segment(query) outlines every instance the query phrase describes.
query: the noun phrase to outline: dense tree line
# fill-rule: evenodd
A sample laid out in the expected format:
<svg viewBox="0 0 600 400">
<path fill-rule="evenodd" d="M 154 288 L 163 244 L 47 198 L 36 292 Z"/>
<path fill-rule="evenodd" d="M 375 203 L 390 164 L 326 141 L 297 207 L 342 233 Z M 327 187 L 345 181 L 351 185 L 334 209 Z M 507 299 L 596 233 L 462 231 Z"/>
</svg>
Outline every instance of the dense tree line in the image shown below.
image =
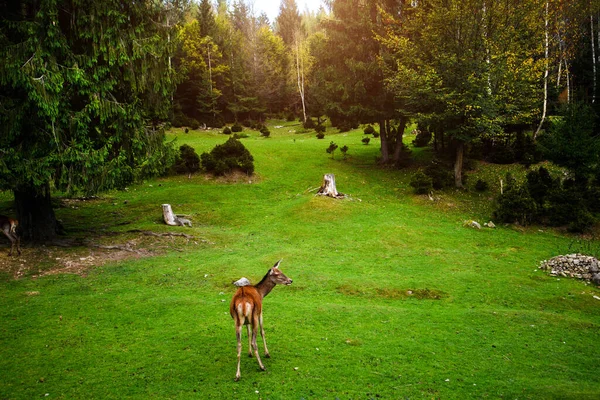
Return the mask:
<svg viewBox="0 0 600 400">
<path fill-rule="evenodd" d="M 584 131 L 571 133 L 596 154 L 596 117 L 600 101 L 600 1 L 532 0 L 329 0 L 318 12 L 299 11 L 295 0 L 282 0 L 275 22 L 255 12 L 246 0 L 201 0 L 189 3 L 184 0 L 139 1 L 129 4 L 113 0 L 26 2 L 0 1 L 0 183 L 0 190 L 12 190 L 26 236 L 39 239 L 51 238 L 59 228 L 52 211 L 50 191 L 91 194 L 105 189 L 122 187 L 139 178 L 163 172 L 173 164 L 174 151 L 164 140 L 164 121 L 181 126 L 221 126 L 228 122 L 251 120 L 260 122 L 271 116 L 298 118 L 310 126 L 311 118 L 325 118 L 342 131 L 367 123 L 379 126 L 382 165 L 402 166 L 408 157 L 402 138 L 407 121 L 415 121 L 425 138 L 431 136 L 438 156 L 453 166 L 453 185 L 463 187 L 463 160 L 468 156 L 506 162 L 534 162 L 538 156 L 536 141 L 562 151 L 546 152 L 567 167 L 581 164 L 568 158 L 574 147 L 563 139 L 570 131 L 563 125 L 551 126 L 564 107 L 584 102 L 591 111 L 578 113 L 589 120 Z M 586 157 L 585 177 L 578 168 L 577 181 L 598 173 L 597 157 Z"/>
</svg>

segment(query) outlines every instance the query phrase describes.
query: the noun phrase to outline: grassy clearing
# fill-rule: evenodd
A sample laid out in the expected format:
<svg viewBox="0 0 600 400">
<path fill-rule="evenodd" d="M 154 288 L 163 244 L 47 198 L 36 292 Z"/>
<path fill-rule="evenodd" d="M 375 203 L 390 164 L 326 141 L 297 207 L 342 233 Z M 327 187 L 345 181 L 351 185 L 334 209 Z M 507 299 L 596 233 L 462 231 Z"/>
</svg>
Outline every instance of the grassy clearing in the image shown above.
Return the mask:
<svg viewBox="0 0 600 400">
<path fill-rule="evenodd" d="M 0 283 L 0 371 L 0 398 L 14 399 L 49 398 L 237 398 L 241 399 L 478 398 L 598 399 L 598 345 L 600 330 L 600 291 L 579 281 L 553 278 L 536 269 L 540 261 L 582 246 L 594 252 L 598 242 L 581 242 L 551 230 L 505 228 L 474 230 L 463 226 L 464 219 L 488 220 L 496 184 L 486 194 L 445 192 L 434 201 L 412 195 L 407 172 L 382 170 L 373 165 L 378 152 L 378 140 L 362 145 L 362 132 L 331 133 L 319 141 L 313 135 L 288 132 L 300 128 L 281 121 L 270 122 L 271 138 L 262 138 L 257 131 L 243 141 L 255 158 L 256 178 L 208 179 L 203 176 L 160 178 L 88 201 L 69 204 L 57 212 L 74 237 L 87 237 L 90 242 L 106 244 L 135 241 L 138 246 L 160 251 L 158 257 L 116 260 L 88 270 L 86 276 L 59 274 L 33 278 L 53 266 L 59 250 L 26 248 L 18 264 L 36 264 L 19 279 L 4 271 Z M 295 281 L 291 287 L 277 287 L 265 300 L 265 328 L 272 358 L 263 360 L 268 371 L 260 372 L 255 359 L 242 358 L 242 381 L 234 382 L 236 355 L 233 323 L 227 312 L 235 280 L 244 275 L 256 283 L 279 258 L 284 258 L 281 269 Z M 220 132 L 173 132 L 179 143 L 191 144 L 200 153 L 227 139 Z M 317 198 L 312 191 L 327 172 L 335 173 L 339 191 L 350 194 L 352 201 Z M 168 228 L 161 223 L 161 203 L 170 203 L 176 213 L 191 215 L 193 228 Z M 193 240 L 164 237 L 148 242 L 133 229 L 194 234 Z M 346 161 L 336 152 L 334 160 L 324 151 L 331 141 L 350 147 Z M 478 174 L 497 178 L 497 167 L 483 165 L 471 173 L 470 184 L 474 184 Z M 91 251 L 86 247 L 64 251 L 59 256 L 86 257 Z M 8 194 L 0 194 L 0 212 L 10 207 Z"/>
</svg>

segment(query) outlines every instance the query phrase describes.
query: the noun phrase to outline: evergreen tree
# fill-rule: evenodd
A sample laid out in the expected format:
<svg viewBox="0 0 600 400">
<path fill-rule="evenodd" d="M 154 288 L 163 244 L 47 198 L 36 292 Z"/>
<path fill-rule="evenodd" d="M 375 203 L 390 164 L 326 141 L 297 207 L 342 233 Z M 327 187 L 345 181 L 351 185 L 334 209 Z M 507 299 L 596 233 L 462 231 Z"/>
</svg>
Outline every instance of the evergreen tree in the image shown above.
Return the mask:
<svg viewBox="0 0 600 400">
<path fill-rule="evenodd" d="M 0 3 L 0 95 L 0 189 L 13 191 L 18 215 L 26 238 L 42 241 L 50 239 L 56 234 L 58 227 L 51 202 L 51 187 L 71 193 L 91 194 L 106 189 L 123 187 L 140 177 L 161 172 L 167 168 L 174 151 L 164 143 L 164 135 L 159 123 L 169 109 L 168 101 L 173 91 L 174 73 L 170 67 L 169 38 L 175 26 L 167 18 L 183 5 L 176 1 L 158 2 L 141 0 L 136 2 L 61 0 L 45 2 L 31 1 Z"/>
</svg>

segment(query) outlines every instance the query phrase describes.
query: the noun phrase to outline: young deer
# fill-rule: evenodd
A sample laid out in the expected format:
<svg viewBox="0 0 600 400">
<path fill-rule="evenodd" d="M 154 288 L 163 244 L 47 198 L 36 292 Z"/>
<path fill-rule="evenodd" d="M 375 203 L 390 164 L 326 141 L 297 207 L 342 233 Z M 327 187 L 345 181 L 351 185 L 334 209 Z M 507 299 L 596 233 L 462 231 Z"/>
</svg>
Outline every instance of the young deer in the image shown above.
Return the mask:
<svg viewBox="0 0 600 400">
<path fill-rule="evenodd" d="M 242 286 L 238 288 L 232 299 L 230 306 L 230 313 L 235 322 L 237 345 L 237 370 L 235 380 L 238 381 L 241 375 L 240 368 L 242 345 L 242 326 L 247 325 L 249 344 L 248 354 L 251 358 L 253 348 L 261 371 L 265 369 L 258 352 L 256 340 L 258 327 L 260 328 L 265 350 L 265 357 L 270 357 L 267 347 L 263 325 L 262 304 L 263 298 L 269 294 L 276 284 L 290 285 L 292 280 L 285 276 L 278 268 L 281 261 L 280 259 L 267 273 L 259 283 L 253 286 Z"/>
<path fill-rule="evenodd" d="M 18 220 L 14 219 L 1 215 L 0 216 L 0 229 L 4 234 L 11 242 L 11 249 L 9 255 L 11 256 L 16 243 L 16 245 L 18 254 L 21 255 L 20 244 L 20 236 L 16 233 L 16 229 L 18 225 Z"/>
</svg>

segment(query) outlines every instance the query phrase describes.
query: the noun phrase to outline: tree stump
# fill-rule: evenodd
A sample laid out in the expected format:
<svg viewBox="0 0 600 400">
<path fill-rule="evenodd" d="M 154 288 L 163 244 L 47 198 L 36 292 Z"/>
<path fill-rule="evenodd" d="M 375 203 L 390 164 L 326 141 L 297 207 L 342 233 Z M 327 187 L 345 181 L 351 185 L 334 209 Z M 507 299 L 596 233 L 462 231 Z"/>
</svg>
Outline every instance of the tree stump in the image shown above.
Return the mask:
<svg viewBox="0 0 600 400">
<path fill-rule="evenodd" d="M 166 224 L 170 226 L 183 226 L 187 225 L 191 227 L 191 221 L 185 218 L 181 218 L 175 215 L 172 210 L 170 204 L 162 204 L 163 213 L 163 217 Z"/>
<path fill-rule="evenodd" d="M 342 193 L 338 192 L 336 188 L 335 178 L 334 174 L 324 174 L 323 181 L 322 185 L 318 191 L 317 195 L 327 196 L 339 199 L 347 197 Z"/>
</svg>

